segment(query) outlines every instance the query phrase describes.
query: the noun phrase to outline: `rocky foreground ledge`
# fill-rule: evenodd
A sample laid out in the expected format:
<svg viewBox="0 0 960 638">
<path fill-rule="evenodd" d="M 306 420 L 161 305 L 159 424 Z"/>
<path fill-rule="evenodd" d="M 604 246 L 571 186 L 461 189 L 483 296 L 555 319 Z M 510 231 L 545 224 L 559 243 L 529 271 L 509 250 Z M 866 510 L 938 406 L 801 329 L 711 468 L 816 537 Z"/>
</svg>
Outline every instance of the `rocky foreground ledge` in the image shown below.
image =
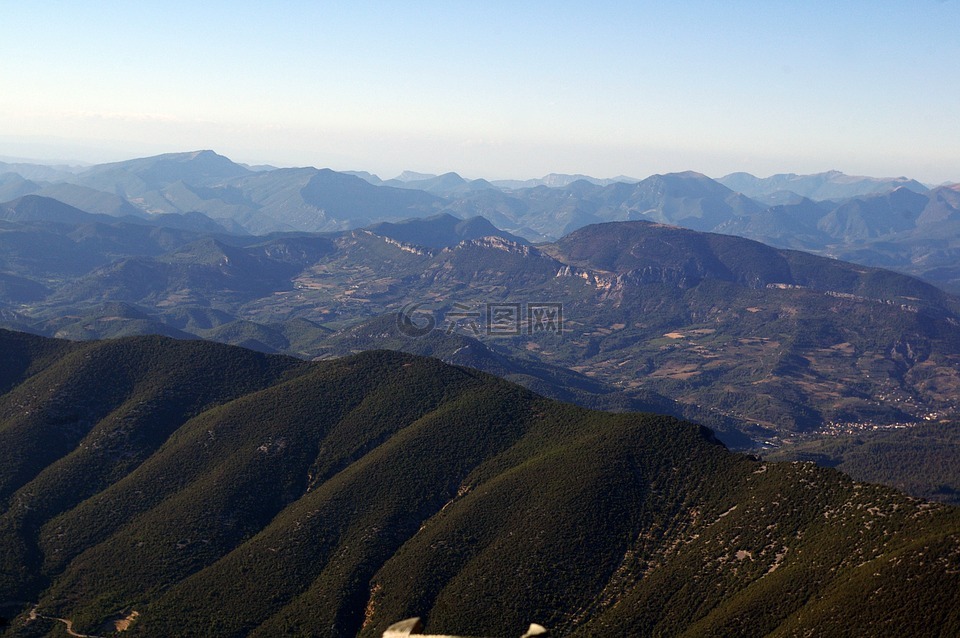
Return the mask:
<svg viewBox="0 0 960 638">
<path fill-rule="evenodd" d="M 401 638 L 409 636 L 417 636 L 420 638 L 466 638 L 468 637 L 444 635 L 431 635 L 423 634 L 423 625 L 419 617 L 414 617 L 394 624 L 387 628 L 383 634 L 383 638 Z M 548 630 L 539 624 L 531 624 L 526 633 L 521 636 L 521 638 L 547 638 L 549 634 Z"/>
</svg>

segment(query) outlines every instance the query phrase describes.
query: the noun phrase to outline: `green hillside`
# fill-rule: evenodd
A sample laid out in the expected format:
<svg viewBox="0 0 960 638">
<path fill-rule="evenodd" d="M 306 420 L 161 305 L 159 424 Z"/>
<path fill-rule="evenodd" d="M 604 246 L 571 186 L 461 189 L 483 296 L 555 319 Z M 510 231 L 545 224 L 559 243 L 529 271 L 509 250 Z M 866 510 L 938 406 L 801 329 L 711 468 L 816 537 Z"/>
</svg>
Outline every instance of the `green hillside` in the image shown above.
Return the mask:
<svg viewBox="0 0 960 638">
<path fill-rule="evenodd" d="M 927 423 L 910 427 L 899 427 L 872 431 L 811 435 L 787 441 L 779 448 L 764 451 L 764 458 L 776 461 L 791 460 L 813 461 L 820 465 L 837 468 L 858 480 L 889 485 L 917 497 L 960 505 L 960 464 L 956 463 L 960 455 L 960 424 L 949 421 Z"/>
<path fill-rule="evenodd" d="M 596 412 L 549 400 L 491 375 L 409 354 L 377 350 L 327 362 L 307 363 L 209 343 L 146 337 L 74 345 L 0 331 L 0 352 L 10 353 L 0 397 L 0 558 L 0 604 L 18 602 L 6 636 L 62 636 L 65 618 L 77 633 L 108 635 L 119 619 L 134 618 L 125 636 L 375 636 L 402 617 L 422 616 L 430 633 L 514 635 L 535 620 L 563 635 L 953 635 L 960 630 L 960 510 L 904 497 L 891 489 L 856 484 L 844 475 L 809 464 L 769 463 L 729 452 L 704 428 L 664 416 Z"/>
</svg>

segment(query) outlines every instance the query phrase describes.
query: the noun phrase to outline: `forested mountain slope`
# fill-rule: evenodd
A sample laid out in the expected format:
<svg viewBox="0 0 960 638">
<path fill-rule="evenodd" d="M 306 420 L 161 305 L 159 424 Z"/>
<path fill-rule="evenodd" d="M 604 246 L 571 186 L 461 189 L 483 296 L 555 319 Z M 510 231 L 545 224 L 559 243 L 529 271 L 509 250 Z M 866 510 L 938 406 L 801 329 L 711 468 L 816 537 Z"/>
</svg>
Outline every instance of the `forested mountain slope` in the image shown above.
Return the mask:
<svg viewBox="0 0 960 638">
<path fill-rule="evenodd" d="M 79 633 L 108 634 L 118 619 L 133 618 L 128 635 L 233 636 L 319 635 L 374 636 L 399 619 L 419 614 L 433 633 L 513 635 L 534 620 L 564 635 L 775 635 L 840 634 L 953 635 L 960 629 L 960 514 L 956 509 L 909 499 L 890 489 L 857 484 L 838 472 L 804 464 L 765 463 L 728 451 L 704 428 L 667 417 L 595 412 L 546 399 L 486 374 L 403 353 L 377 351 L 325 362 L 307 363 L 214 344 L 148 337 L 70 344 L 0 331 L 0 352 L 6 353 L 0 410 L 2 574 L 0 602 L 24 601 L 6 633 L 11 636 L 58 635 L 66 618 Z"/>
</svg>

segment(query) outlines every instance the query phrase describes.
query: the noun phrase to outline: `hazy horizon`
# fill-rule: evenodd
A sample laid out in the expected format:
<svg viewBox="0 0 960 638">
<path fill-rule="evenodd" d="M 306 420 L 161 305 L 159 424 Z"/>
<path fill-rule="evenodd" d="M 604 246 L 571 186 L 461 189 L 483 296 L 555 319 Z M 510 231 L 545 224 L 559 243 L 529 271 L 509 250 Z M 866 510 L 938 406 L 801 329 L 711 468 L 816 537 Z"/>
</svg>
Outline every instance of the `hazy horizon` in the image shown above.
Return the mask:
<svg viewBox="0 0 960 638">
<path fill-rule="evenodd" d="M 114 156 L 108 154 L 102 161 L 81 160 L 67 156 L 47 157 L 29 157 L 13 155 L 0 155 L 0 162 L 33 164 L 79 168 L 167 154 L 189 153 L 210 150 L 237 163 L 252 167 L 270 166 L 274 168 L 306 168 L 310 167 L 320 169 L 333 167 L 302 164 L 275 164 L 259 161 L 242 161 L 219 152 L 217 149 L 195 149 L 140 155 L 123 154 Z M 456 173 L 466 180 L 485 179 L 492 181 L 533 181 L 553 175 L 580 175 L 601 180 L 624 178 L 640 181 L 657 173 L 638 175 L 627 175 L 622 173 L 614 175 L 602 175 L 586 173 L 581 171 L 567 173 L 552 171 L 536 175 L 511 176 L 492 178 L 485 175 L 471 175 L 449 170 L 429 172 L 408 168 L 389 174 L 381 174 L 362 167 L 333 169 L 342 172 L 369 173 L 385 181 L 402 177 L 404 173 L 414 173 L 437 176 L 449 173 Z M 811 175 L 837 171 L 849 177 L 861 177 L 881 179 L 911 178 L 930 186 L 951 185 L 960 183 L 960 180 L 947 180 L 935 183 L 922 180 L 910 175 L 857 175 L 835 168 L 811 173 L 797 173 L 793 171 L 781 171 L 774 173 L 758 174 L 750 173 L 759 178 L 766 178 L 781 174 Z M 712 179 L 720 179 L 734 173 L 750 171 L 733 171 L 722 174 L 708 174 L 692 169 L 682 169 L 677 171 L 659 171 L 660 174 L 692 171 L 703 174 Z M 98 152 L 92 149 L 93 156 L 97 156 Z M 6 142 L 0 137 L 0 146 Z M 51 144 L 46 148 L 54 148 Z"/>
<path fill-rule="evenodd" d="M 953 28 L 960 18 L 958 2 L 929 0 L 917 4 L 851 2 L 839 9 L 822 1 L 783 6 L 754 2 L 621 5 L 617 3 L 508 5 L 504 3 L 394 5 L 291 2 L 275 8 L 252 3 L 68 3 L 42 12 L 25 3 L 6 7 L 3 80 L 11 89 L 0 96 L 0 156 L 95 163 L 208 148 L 243 163 L 363 170 L 388 178 L 407 170 L 498 179 L 530 179 L 553 173 L 583 174 L 604 178 L 692 170 L 717 177 L 741 170 L 762 177 L 778 173 L 810 174 L 831 170 L 876 177 L 906 176 L 930 184 L 960 181 L 960 86 L 954 81 L 960 45 Z"/>
</svg>

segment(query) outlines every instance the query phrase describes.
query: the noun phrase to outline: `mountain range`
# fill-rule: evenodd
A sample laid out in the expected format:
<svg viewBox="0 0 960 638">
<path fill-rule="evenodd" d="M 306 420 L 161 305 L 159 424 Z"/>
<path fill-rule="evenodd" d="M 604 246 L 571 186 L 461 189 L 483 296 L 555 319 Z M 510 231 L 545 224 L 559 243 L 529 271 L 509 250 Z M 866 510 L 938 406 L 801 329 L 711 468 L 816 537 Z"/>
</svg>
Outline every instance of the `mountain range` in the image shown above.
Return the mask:
<svg viewBox="0 0 960 638">
<path fill-rule="evenodd" d="M 613 407 L 598 396 L 622 393 L 622 405 L 674 402 L 665 412 L 706 422 L 732 445 L 744 445 L 743 434 L 761 442 L 780 435 L 818 430 L 831 422 L 889 424 L 955 418 L 960 380 L 960 300 L 928 284 L 903 275 L 768 246 L 734 236 L 705 233 L 645 221 L 617 222 L 586 226 L 553 243 L 534 246 L 479 219 L 460 220 L 448 214 L 333 233 L 254 236 L 160 227 L 157 219 L 93 216 L 50 199 L 27 196 L 0 211 L 0 255 L 3 326 L 61 338 L 86 339 L 148 333 L 215 339 L 260 350 L 313 358 L 343 354 L 338 333 L 398 312 L 429 314 L 439 332 L 463 334 L 518 368 L 550 367 L 550 396 L 567 397 L 573 373 L 590 380 L 595 390 L 580 403 L 594 407 Z M 529 310 L 545 303 L 562 309 L 563 330 L 531 332 Z M 488 313 L 512 311 L 513 329 L 494 334 Z M 199 227 L 210 221 L 198 213 L 193 221 Z M 400 349 L 410 338 L 393 339 Z M 526 377 L 545 380 L 542 371 Z M 372 338 L 363 348 L 378 347 Z"/>
<path fill-rule="evenodd" d="M 156 156 L 83 168 L 48 167 L 25 164 L 0 164 L 0 203 L 28 195 L 49 196 L 88 212 L 120 216 L 203 213 L 231 233 L 321 232 L 342 230 L 447 212 L 461 218 L 483 216 L 500 229 L 533 242 L 552 241 L 587 224 L 645 219 L 699 230 L 741 235 L 781 247 L 801 249 L 872 266 L 880 266 L 919 276 L 947 289 L 960 292 L 957 245 L 960 192 L 957 185 L 930 187 L 905 177 L 879 178 L 849 176 L 833 171 L 812 175 L 781 174 L 762 179 L 740 172 L 714 180 L 694 172 L 654 175 L 642 180 L 627 178 L 598 179 L 580 175 L 549 175 L 539 180 L 493 182 L 481 179 L 468 180 L 454 173 L 439 175 L 408 172 L 387 181 L 366 172 L 340 173 L 328 169 L 255 167 L 238 164 L 209 150 Z"/>
<path fill-rule="evenodd" d="M 759 178 L 744 172 L 733 173 L 716 180 L 731 189 L 756 199 L 773 203 L 782 203 L 782 198 L 798 195 L 815 201 L 834 200 L 843 200 L 861 196 L 884 194 L 902 187 L 921 194 L 927 194 L 931 189 L 918 181 L 904 177 L 890 178 L 877 178 L 858 176 L 849 176 L 837 171 L 829 171 L 822 173 L 809 175 L 779 174 L 764 178 Z"/>
<path fill-rule="evenodd" d="M 764 448 L 786 458 L 809 458 L 931 498 L 951 501 L 960 477 L 933 469 L 943 457 L 930 442 L 944 440 L 957 415 L 957 299 L 907 276 L 748 242 L 730 233 L 759 236 L 770 244 L 824 253 L 823 245 L 854 247 L 861 261 L 888 265 L 906 250 L 931 280 L 950 281 L 956 188 L 929 188 L 901 179 L 852 178 L 836 173 L 755 180 L 751 198 L 692 171 L 603 184 L 552 176 L 558 186 L 508 187 L 457 177 L 407 173 L 381 187 L 377 178 L 306 168 L 245 167 L 211 152 L 194 152 L 86 168 L 15 166 L 32 177 L 3 173 L 0 182 L 20 185 L 19 195 L 0 207 L 0 326 L 61 338 L 92 339 L 154 333 L 181 339 L 209 339 L 308 359 L 335 357 L 382 346 L 432 356 L 508 378 L 546 396 L 599 409 L 658 412 L 703 423 L 733 448 Z M 884 462 L 880 468 L 854 460 L 857 447 L 829 447 L 835 432 L 893 451 L 904 444 L 883 433 L 904 425 L 928 424 L 942 433 L 908 444 L 922 447 L 910 463 Z M 525 333 L 530 304 L 557 303 L 563 308 L 563 335 Z M 516 335 L 489 332 L 487 312 L 514 311 Z M 360 229 L 250 233 L 294 221 L 339 229 L 375 220 Z M 403 334 L 403 321 L 429 318 L 436 326 L 428 336 Z M 787 183 L 809 195 L 862 193 L 851 198 L 817 201 L 779 189 Z M 549 226 L 578 228 L 558 241 L 544 241 Z M 727 236 L 677 228 L 723 229 Z M 829 452 L 814 451 L 823 436 Z"/>
<path fill-rule="evenodd" d="M 289 635 L 377 636 L 399 619 L 420 615 L 431 633 L 512 635 L 534 620 L 562 635 L 954 635 L 960 628 L 960 513 L 956 508 L 910 499 L 891 489 L 856 483 L 838 472 L 806 463 L 772 463 L 729 452 L 704 428 L 664 416 L 594 412 L 543 398 L 494 376 L 412 355 L 380 350 L 315 364 L 207 342 L 145 337 L 71 343 L 0 330 L 0 594 L 9 636 L 100 635 L 122 631 L 130 636 Z"/>
<path fill-rule="evenodd" d="M 70 635 L 378 635 L 399 619 L 420 616 L 431 633 L 510 635 L 537 621 L 561 635 L 954 635 L 960 632 L 960 510 L 858 480 L 882 483 L 923 499 L 959 503 L 960 315 L 958 253 L 960 187 L 829 173 L 758 178 L 740 172 L 715 180 L 694 172 L 605 180 L 561 174 L 524 184 L 409 172 L 387 181 L 366 172 L 242 165 L 207 150 L 84 167 L 0 164 L 0 381 L 0 634 L 21 637 Z"/>
</svg>

